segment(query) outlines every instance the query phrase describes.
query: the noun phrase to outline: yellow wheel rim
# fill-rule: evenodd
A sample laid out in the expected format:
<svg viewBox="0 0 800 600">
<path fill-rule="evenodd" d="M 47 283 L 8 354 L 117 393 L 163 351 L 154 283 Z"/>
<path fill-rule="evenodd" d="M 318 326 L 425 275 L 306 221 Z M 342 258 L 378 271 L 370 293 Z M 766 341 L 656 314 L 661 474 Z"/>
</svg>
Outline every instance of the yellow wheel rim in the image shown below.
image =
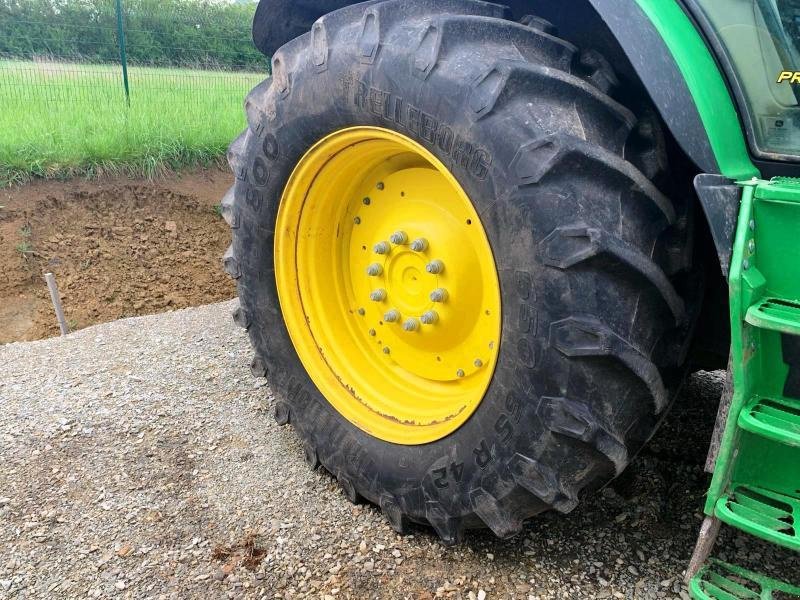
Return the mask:
<svg viewBox="0 0 800 600">
<path fill-rule="evenodd" d="M 341 130 L 321 140 L 303 156 L 286 185 L 278 213 L 275 235 L 275 273 L 282 312 L 290 337 L 303 365 L 329 403 L 353 424 L 381 440 L 408 445 L 432 442 L 457 430 L 478 407 L 491 381 L 499 347 L 501 324 L 500 287 L 491 248 L 475 208 L 455 178 L 433 154 L 406 136 L 382 128 L 358 127 Z"/>
</svg>

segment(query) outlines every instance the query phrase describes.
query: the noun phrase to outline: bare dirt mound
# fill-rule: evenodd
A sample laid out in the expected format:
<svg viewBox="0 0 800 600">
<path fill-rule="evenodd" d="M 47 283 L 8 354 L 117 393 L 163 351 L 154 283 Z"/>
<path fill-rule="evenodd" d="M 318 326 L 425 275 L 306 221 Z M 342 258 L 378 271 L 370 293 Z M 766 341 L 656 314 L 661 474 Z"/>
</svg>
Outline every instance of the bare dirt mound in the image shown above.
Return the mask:
<svg viewBox="0 0 800 600">
<path fill-rule="evenodd" d="M 153 313 L 234 298 L 236 289 L 220 267 L 220 259 L 230 239 L 228 229 L 215 207 L 231 182 L 230 174 L 220 169 L 194 171 L 168 180 L 141 181 L 118 178 L 95 181 L 42 182 L 0 191 L 0 343 L 44 338 L 59 334 L 43 276 L 49 270 L 55 274 L 71 330 L 120 318 Z"/>
</svg>

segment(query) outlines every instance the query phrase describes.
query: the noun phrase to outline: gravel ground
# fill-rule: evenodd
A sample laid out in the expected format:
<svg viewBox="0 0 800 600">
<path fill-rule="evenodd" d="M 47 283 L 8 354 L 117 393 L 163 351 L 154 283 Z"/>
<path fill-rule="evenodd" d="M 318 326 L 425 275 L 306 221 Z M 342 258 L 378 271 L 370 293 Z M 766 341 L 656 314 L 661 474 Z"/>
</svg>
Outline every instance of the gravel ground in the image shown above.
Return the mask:
<svg viewBox="0 0 800 600">
<path fill-rule="evenodd" d="M 0 598 L 240 598 L 309 596 L 319 598 L 688 598 L 680 579 L 701 520 L 700 510 L 707 481 L 701 468 L 722 382 L 719 372 L 693 375 L 663 429 L 616 485 L 588 500 L 569 516 L 545 515 L 529 524 L 522 536 L 502 542 L 483 532 L 471 533 L 460 547 L 446 549 L 428 529 L 420 527 L 404 538 L 394 534 L 374 507 L 349 505 L 329 475 L 308 469 L 291 428 L 277 428 L 270 415 L 274 403 L 267 380 L 253 380 L 248 369 L 251 353 L 246 336 L 228 317 L 236 301 L 170 313 L 114 322 L 86 329 L 65 338 L 0 346 Z M 717 555 L 735 562 L 778 565 L 783 573 L 800 572 L 796 555 L 728 532 L 717 545 Z"/>
</svg>

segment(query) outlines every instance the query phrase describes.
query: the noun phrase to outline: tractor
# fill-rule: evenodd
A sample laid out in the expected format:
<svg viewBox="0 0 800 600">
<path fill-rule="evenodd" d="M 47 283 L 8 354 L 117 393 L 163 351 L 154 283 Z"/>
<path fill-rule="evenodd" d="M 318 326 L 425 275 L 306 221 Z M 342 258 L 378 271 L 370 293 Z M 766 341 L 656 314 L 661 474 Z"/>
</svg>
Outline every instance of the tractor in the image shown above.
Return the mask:
<svg viewBox="0 0 800 600">
<path fill-rule="evenodd" d="M 800 178 L 800 2 L 792 0 L 511 0 L 502 4 L 475 0 L 261 0 L 254 19 L 253 42 L 271 61 L 270 75 L 244 101 L 248 127 L 227 152 L 236 181 L 220 205 L 234 238 L 222 266 L 236 280 L 240 302 L 233 320 L 246 329 L 255 351 L 251 372 L 270 378 L 278 424 L 292 424 L 302 442 L 307 463 L 330 471 L 349 500 L 375 503 L 398 533 L 412 523 L 430 525 L 445 544 L 457 544 L 466 530 L 486 527 L 503 539 L 519 533 L 526 519 L 544 511 L 571 512 L 582 497 L 614 481 L 655 432 L 690 369 L 729 369 L 708 461 L 714 474 L 706 497 L 704 522 L 686 577 L 695 599 L 800 597 L 800 588 L 709 557 L 721 524 L 800 551 Z"/>
</svg>

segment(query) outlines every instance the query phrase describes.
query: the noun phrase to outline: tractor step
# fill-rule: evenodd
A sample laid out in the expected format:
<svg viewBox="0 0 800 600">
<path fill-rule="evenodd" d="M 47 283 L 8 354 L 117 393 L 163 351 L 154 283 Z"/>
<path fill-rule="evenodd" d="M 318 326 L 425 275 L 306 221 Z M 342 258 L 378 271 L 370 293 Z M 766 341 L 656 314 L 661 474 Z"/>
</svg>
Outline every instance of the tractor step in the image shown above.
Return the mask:
<svg viewBox="0 0 800 600">
<path fill-rule="evenodd" d="M 759 600 L 770 599 L 779 600 L 800 599 L 800 588 L 760 574 L 711 558 L 706 564 L 690 582 L 689 586 L 692 596 L 698 600 Z"/>
<path fill-rule="evenodd" d="M 718 499 L 715 509 L 715 516 L 725 523 L 758 537 L 791 549 L 800 550 L 800 497 L 789 496 L 761 488 L 745 485 L 732 485 L 730 491 Z"/>
<path fill-rule="evenodd" d="M 762 300 L 748 309 L 745 320 L 751 325 L 764 329 L 795 335 L 800 335 L 800 303 L 774 297 Z"/>
<path fill-rule="evenodd" d="M 791 398 L 757 398 L 750 401 L 744 408 L 740 414 L 738 424 L 740 428 L 780 443 L 800 447 L 800 400 Z"/>
</svg>

